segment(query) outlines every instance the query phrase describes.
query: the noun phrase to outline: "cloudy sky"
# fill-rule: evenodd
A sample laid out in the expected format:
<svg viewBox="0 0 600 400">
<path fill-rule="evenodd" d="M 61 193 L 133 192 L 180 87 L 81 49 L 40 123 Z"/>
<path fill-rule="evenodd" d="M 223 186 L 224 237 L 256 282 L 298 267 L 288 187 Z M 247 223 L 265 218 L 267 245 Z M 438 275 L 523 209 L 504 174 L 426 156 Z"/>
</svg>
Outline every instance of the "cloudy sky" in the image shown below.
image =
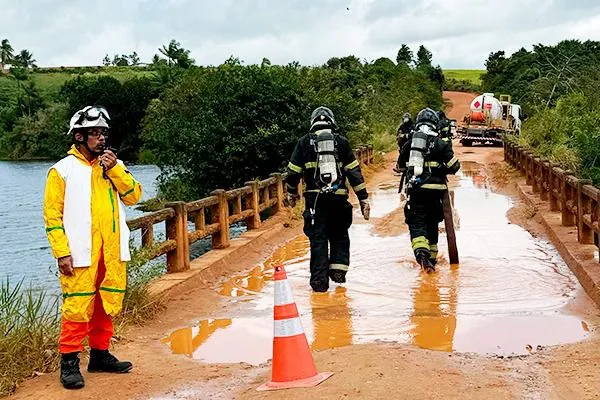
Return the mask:
<svg viewBox="0 0 600 400">
<path fill-rule="evenodd" d="M 159 47 L 174 38 L 187 48 L 198 64 L 219 64 L 233 54 L 247 63 L 258 63 L 265 57 L 278 64 L 298 61 L 303 64 L 321 64 L 331 57 L 353 54 L 362 59 L 372 60 L 384 56 L 394 59 L 400 44 L 407 43 L 415 51 L 422 43 L 434 53 L 434 63 L 446 68 L 483 68 L 486 57 L 491 51 L 504 50 L 509 54 L 523 46 L 528 49 L 535 43 L 552 44 L 567 38 L 600 40 L 600 0 L 505 0 L 499 1 L 463 0 L 124 0 L 0 0 L 0 39 L 8 38 L 16 51 L 26 48 L 32 51 L 40 66 L 100 65 L 105 54 L 129 54 L 136 50 L 143 61 L 148 63 Z"/>
</svg>

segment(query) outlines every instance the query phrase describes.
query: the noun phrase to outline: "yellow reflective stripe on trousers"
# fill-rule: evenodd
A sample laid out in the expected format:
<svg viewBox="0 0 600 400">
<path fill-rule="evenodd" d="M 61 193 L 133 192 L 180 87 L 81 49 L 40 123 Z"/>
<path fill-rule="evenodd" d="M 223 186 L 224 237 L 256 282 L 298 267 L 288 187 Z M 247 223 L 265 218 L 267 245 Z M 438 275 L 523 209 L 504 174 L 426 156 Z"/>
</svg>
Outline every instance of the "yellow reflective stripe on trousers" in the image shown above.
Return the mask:
<svg viewBox="0 0 600 400">
<path fill-rule="evenodd" d="M 289 161 L 288 168 L 291 170 L 297 173 L 301 173 L 303 171 L 302 168 L 303 167 L 297 166 Z"/>
<path fill-rule="evenodd" d="M 424 166 L 429 167 L 439 167 L 440 165 L 440 163 L 435 161 L 428 161 L 424 163 Z"/>
<path fill-rule="evenodd" d="M 329 267 L 330 270 L 336 270 L 347 271 L 349 270 L 349 266 L 348 265 L 340 264 L 330 264 Z"/>
<path fill-rule="evenodd" d="M 359 166 L 359 164 L 358 160 L 356 160 L 351 163 L 345 166 L 344 169 L 348 171 Z"/>
<path fill-rule="evenodd" d="M 364 183 L 362 183 L 358 185 L 352 188 L 355 190 L 353 191 L 357 192 L 366 188 L 366 184 Z"/>
<path fill-rule="evenodd" d="M 457 157 L 453 157 L 446 165 L 448 166 L 446 167 L 451 167 L 458 161 Z"/>
<path fill-rule="evenodd" d="M 428 239 L 424 236 L 420 236 L 413 239 L 412 240 L 412 247 L 413 251 L 417 249 L 421 249 L 423 248 L 429 250 L 429 243 Z"/>
<path fill-rule="evenodd" d="M 437 258 L 438 254 L 438 245 L 436 244 L 431 244 L 430 247 L 430 259 L 434 260 Z"/>
<path fill-rule="evenodd" d="M 426 189 L 443 190 L 447 190 L 447 185 L 445 184 L 424 184 L 419 187 L 420 188 Z"/>
</svg>

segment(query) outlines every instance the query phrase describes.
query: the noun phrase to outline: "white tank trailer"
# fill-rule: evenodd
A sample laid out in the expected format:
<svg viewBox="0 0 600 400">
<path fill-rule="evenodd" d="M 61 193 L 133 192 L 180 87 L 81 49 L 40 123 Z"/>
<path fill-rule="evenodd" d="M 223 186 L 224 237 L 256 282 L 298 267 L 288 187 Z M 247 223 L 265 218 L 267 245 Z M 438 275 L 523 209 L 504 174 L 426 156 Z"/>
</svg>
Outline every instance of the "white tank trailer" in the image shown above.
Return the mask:
<svg viewBox="0 0 600 400">
<path fill-rule="evenodd" d="M 472 100 L 470 104 L 470 113 L 463 118 L 463 125 L 458 131 L 461 143 L 465 146 L 471 146 L 473 143 L 478 142 L 484 144 L 489 143 L 502 146 L 504 134 L 519 134 L 520 130 L 522 113 L 519 105 L 511 104 L 511 100 L 509 95 L 501 95 L 499 99 L 495 97 L 493 93 L 483 93 Z"/>
</svg>

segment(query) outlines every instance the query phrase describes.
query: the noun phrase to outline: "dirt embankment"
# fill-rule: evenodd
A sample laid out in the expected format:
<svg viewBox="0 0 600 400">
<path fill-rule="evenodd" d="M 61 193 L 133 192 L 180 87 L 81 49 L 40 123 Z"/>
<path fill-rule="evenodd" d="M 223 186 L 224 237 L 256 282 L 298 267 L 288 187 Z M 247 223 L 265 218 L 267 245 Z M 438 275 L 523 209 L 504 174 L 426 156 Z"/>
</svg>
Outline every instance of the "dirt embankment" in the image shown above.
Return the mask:
<svg viewBox="0 0 600 400">
<path fill-rule="evenodd" d="M 179 327 L 193 325 L 198 315 L 219 315 L 227 312 L 228 303 L 216 294 L 212 281 L 176 296 L 162 315 L 145 326 L 130 329 L 121 342 L 115 346 L 115 354 L 124 359 L 133 360 L 135 367 L 132 373 L 124 375 L 85 374 L 86 389 L 68 393 L 59 385 L 57 373 L 35 378 L 25 383 L 16 393 L 14 399 L 128 399 L 132 398 L 175 399 L 301 399 L 312 398 L 335 399 L 445 399 L 452 398 L 475 399 L 600 399 L 600 341 L 596 338 L 580 343 L 543 349 L 527 356 L 493 357 L 425 350 L 408 345 L 385 343 L 352 346 L 313 352 L 319 371 L 333 371 L 335 375 L 317 388 L 269 393 L 257 393 L 255 387 L 269 379 L 270 365 L 255 367 L 244 364 L 205 364 L 183 356 L 174 356 L 160 341 L 167 333 Z M 517 178 L 502 162 L 502 149 L 473 147 L 467 150 L 455 143 L 456 154 L 462 162 L 477 162 L 485 167 L 497 190 L 512 195 Z M 298 225 L 234 260 L 229 272 L 250 269 L 267 256 L 285 240 L 301 233 Z M 381 184 L 397 185 L 398 177 L 391 171 L 396 157 L 392 154 L 387 157 L 387 168 L 371 172 L 370 187 Z M 535 233 L 534 222 L 515 196 L 516 206 L 511 213 L 514 223 L 523 223 Z M 373 221 L 386 233 L 403 228 L 402 211 L 396 220 Z M 448 93 L 448 99 L 462 105 L 469 95 Z M 460 112 L 455 109 L 447 114 L 452 118 Z M 275 220 L 270 224 L 282 224 L 283 220 Z"/>
</svg>

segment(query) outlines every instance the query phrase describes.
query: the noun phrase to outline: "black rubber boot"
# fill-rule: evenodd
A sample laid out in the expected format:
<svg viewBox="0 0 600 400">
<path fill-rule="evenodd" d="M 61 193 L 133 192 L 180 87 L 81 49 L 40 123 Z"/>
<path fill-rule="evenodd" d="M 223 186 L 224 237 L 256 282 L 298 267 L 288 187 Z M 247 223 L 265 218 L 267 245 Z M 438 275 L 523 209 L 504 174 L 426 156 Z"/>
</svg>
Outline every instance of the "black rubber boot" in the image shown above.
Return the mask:
<svg viewBox="0 0 600 400">
<path fill-rule="evenodd" d="M 321 280 L 311 280 L 310 285 L 312 288 L 314 292 L 320 292 L 318 293 L 327 292 L 329 287 L 329 283 L 327 279 L 326 281 Z"/>
<path fill-rule="evenodd" d="M 337 269 L 330 269 L 329 272 L 329 276 L 332 281 L 336 283 L 345 283 L 346 281 L 346 271 L 344 271 Z"/>
<path fill-rule="evenodd" d="M 417 262 L 423 269 L 426 273 L 431 273 L 435 272 L 435 267 L 433 263 L 431 262 L 430 258 L 430 254 L 428 251 L 424 250 L 416 250 L 415 255 Z"/>
<path fill-rule="evenodd" d="M 69 389 L 79 389 L 84 387 L 84 379 L 81 374 L 79 365 L 80 361 L 78 351 L 73 353 L 69 353 L 61 354 L 60 381 L 64 388 Z"/>
<path fill-rule="evenodd" d="M 125 361 L 120 361 L 107 350 L 103 350 L 91 349 L 90 354 L 90 358 L 88 366 L 88 372 L 98 372 L 121 373 L 129 372 L 133 367 L 131 362 Z"/>
</svg>

